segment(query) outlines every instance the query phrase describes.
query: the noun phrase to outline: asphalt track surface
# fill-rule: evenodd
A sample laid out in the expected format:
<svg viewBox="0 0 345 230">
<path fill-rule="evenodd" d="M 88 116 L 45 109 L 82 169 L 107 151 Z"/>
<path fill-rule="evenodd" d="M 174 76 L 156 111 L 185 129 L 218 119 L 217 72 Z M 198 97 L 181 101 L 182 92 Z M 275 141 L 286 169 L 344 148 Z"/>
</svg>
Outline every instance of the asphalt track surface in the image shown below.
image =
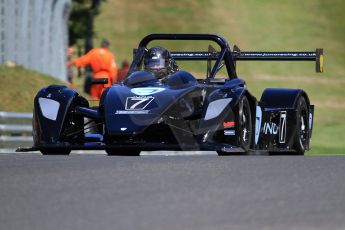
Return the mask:
<svg viewBox="0 0 345 230">
<path fill-rule="evenodd" d="M 12 230 L 27 229 L 37 230 L 44 229 L 77 229 L 84 230 L 105 229 L 136 230 L 140 229 L 161 230 L 193 229 L 197 230 L 224 229 L 260 229 L 264 230 L 279 229 L 337 229 L 345 229 L 345 157 L 264 156 L 241 156 L 219 157 L 214 155 L 192 156 L 153 156 L 131 157 L 109 156 L 97 154 L 73 154 L 69 156 L 44 156 L 29 153 L 21 154 L 0 154 L 0 229 Z"/>
</svg>

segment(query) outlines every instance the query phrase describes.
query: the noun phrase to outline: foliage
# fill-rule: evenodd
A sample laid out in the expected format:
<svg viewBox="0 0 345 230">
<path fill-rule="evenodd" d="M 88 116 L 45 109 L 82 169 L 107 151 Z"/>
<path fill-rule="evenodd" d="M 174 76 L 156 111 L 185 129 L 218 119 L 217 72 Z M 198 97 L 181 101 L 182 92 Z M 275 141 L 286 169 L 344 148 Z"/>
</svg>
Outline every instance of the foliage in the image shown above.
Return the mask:
<svg viewBox="0 0 345 230">
<path fill-rule="evenodd" d="M 72 0 L 72 8 L 70 16 L 68 23 L 69 35 L 70 41 L 68 43 L 73 44 L 79 39 L 86 39 L 89 35 L 91 38 L 94 34 L 93 25 L 93 18 L 99 14 L 99 9 L 100 5 L 103 0 Z"/>
</svg>

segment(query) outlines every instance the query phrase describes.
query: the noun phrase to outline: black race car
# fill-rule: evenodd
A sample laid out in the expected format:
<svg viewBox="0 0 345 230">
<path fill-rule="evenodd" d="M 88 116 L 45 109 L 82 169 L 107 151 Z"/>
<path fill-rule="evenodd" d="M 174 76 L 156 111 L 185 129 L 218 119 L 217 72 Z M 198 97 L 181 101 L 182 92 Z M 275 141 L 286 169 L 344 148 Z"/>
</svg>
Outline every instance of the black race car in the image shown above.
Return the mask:
<svg viewBox="0 0 345 230">
<path fill-rule="evenodd" d="M 314 52 L 242 52 L 236 45 L 232 51 L 224 37 L 210 34 L 152 34 L 143 38 L 135 51 L 129 73 L 125 80 L 104 90 L 98 106 L 90 107 L 88 101 L 74 90 L 64 86 L 52 85 L 40 90 L 34 100 L 33 136 L 35 145 L 30 148 L 19 148 L 18 151 L 30 151 L 39 150 L 43 154 L 69 154 L 71 150 L 105 150 L 108 155 L 139 155 L 141 151 L 166 150 L 215 150 L 219 155 L 261 153 L 287 153 L 304 154 L 305 150 L 309 150 L 313 126 L 314 107 L 311 103 L 306 92 L 301 89 L 273 88 L 265 89 L 259 102 L 249 91 L 244 81 L 236 76 L 236 62 L 244 60 L 290 60 L 315 61 L 317 71 L 322 72 L 323 49 L 318 49 Z M 205 73 L 202 79 L 198 79 L 189 72 L 177 70 L 163 78 L 157 78 L 155 74 L 143 69 L 143 60 L 150 41 L 160 42 L 164 40 L 176 40 L 207 41 L 220 47 L 215 48 L 211 45 L 202 52 L 171 52 L 172 58 L 178 63 L 185 61 L 193 61 L 206 64 Z M 226 74 L 224 78 L 217 76 L 221 69 Z M 98 83 L 104 83 L 102 79 L 97 79 Z"/>
</svg>

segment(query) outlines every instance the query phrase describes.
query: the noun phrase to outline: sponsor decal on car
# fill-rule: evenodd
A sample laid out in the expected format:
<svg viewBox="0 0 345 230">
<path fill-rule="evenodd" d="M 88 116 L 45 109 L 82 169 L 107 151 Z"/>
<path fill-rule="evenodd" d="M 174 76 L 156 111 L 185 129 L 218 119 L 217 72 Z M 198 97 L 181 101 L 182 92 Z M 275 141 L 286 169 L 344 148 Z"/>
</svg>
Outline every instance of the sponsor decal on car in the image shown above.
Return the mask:
<svg viewBox="0 0 345 230">
<path fill-rule="evenodd" d="M 275 123 L 271 122 L 265 122 L 264 125 L 264 133 L 267 134 L 272 134 L 276 135 L 278 132 L 278 127 Z"/>
<path fill-rule="evenodd" d="M 279 132 L 279 143 L 285 143 L 286 141 L 286 130 L 287 112 L 285 111 L 281 111 L 280 114 L 279 123 L 279 127 L 276 123 L 272 122 L 265 122 L 264 125 L 263 130 L 264 134 L 277 135 Z"/>
<path fill-rule="evenodd" d="M 227 136 L 234 136 L 235 134 L 235 129 L 234 131 L 235 125 L 235 121 L 226 121 L 224 122 L 223 123 L 224 131 L 224 135 Z"/>
<path fill-rule="evenodd" d="M 149 110 L 135 111 L 118 110 L 117 110 L 115 113 L 115 114 L 120 115 L 127 115 L 131 114 L 134 115 L 145 114 L 149 114 Z"/>
<path fill-rule="evenodd" d="M 227 136 L 232 136 L 236 135 L 235 130 L 224 130 L 224 135 Z"/>
<path fill-rule="evenodd" d="M 231 128 L 235 127 L 235 121 L 226 121 L 228 122 L 223 122 L 223 127 L 226 128 Z"/>
</svg>

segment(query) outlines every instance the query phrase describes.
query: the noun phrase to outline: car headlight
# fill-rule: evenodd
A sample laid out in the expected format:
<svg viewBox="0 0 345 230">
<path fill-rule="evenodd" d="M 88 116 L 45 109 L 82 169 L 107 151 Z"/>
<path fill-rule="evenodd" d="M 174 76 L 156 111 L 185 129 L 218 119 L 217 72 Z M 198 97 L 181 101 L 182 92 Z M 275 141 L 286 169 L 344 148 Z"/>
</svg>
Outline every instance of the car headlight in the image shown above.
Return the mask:
<svg viewBox="0 0 345 230">
<path fill-rule="evenodd" d="M 41 111 L 44 117 L 48 119 L 53 120 L 55 121 L 57 117 L 60 105 L 60 103 L 54 100 L 45 98 L 39 98 L 38 100 L 40 108 Z"/>
<path fill-rule="evenodd" d="M 214 118 L 220 115 L 222 112 L 226 107 L 232 100 L 232 98 L 225 98 L 221 99 L 210 102 L 207 108 L 206 114 L 204 119 L 207 120 L 213 119 Z"/>
</svg>

